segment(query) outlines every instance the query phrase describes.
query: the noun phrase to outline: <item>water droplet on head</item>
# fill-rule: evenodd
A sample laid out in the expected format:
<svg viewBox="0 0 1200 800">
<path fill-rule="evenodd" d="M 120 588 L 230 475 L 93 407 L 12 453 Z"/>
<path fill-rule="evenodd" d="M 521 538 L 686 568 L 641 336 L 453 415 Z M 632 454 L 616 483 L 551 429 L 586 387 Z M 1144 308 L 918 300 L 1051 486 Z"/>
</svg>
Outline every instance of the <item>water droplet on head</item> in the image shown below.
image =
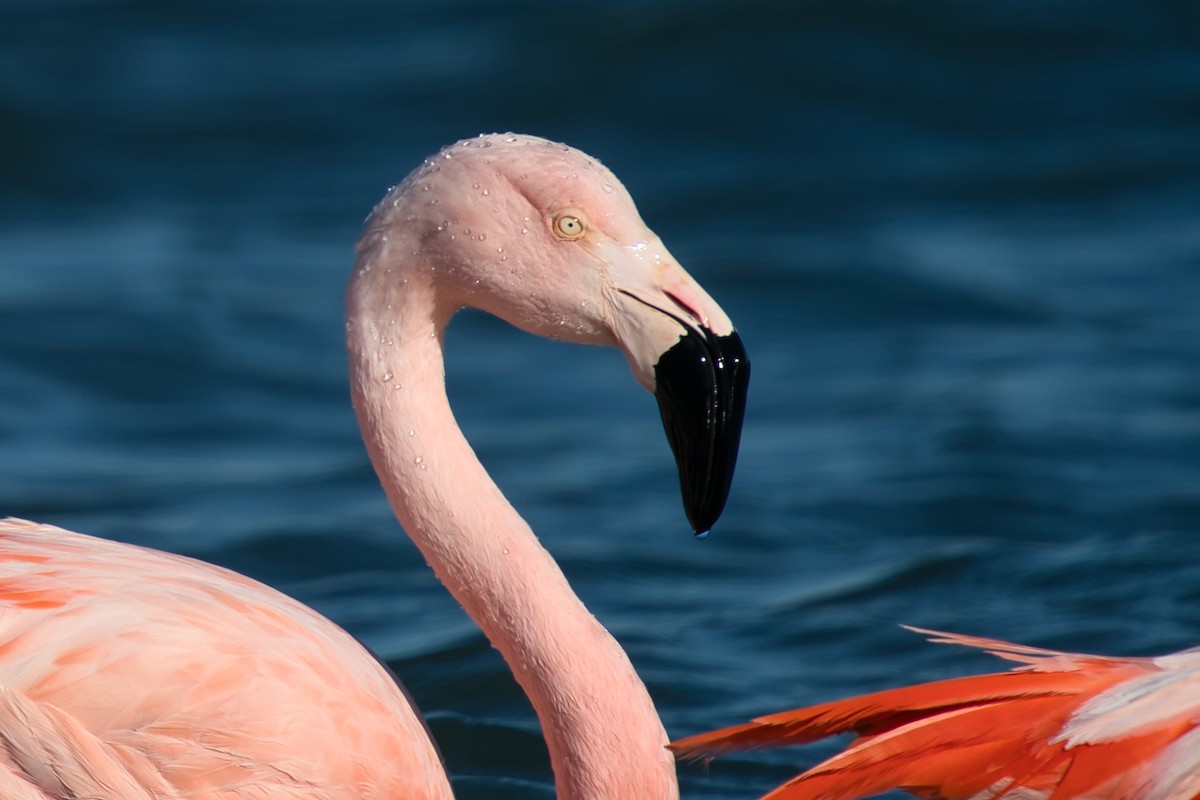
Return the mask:
<svg viewBox="0 0 1200 800">
<path fill-rule="evenodd" d="M 488 239 L 486 233 L 480 233 L 477 238 L 481 241 Z"/>
<path fill-rule="evenodd" d="M 523 234 L 527 234 L 528 233 L 528 229 L 524 227 L 523 226 L 520 232 Z"/>
<path fill-rule="evenodd" d="M 387 370 L 382 377 L 382 380 L 385 382 L 391 381 L 393 377 L 393 373 Z"/>
<path fill-rule="evenodd" d="M 604 183 L 602 185 L 602 190 L 607 193 L 611 193 L 615 190 L 610 184 Z"/>
<path fill-rule="evenodd" d="M 490 194 L 490 190 L 486 189 L 485 188 L 482 192 L 483 197 L 484 196 L 489 196 Z"/>
<path fill-rule="evenodd" d="M 414 463 L 418 464 L 422 464 L 424 460 L 422 456 L 419 455 L 414 458 Z"/>
<path fill-rule="evenodd" d="M 510 143 L 518 141 L 516 140 L 518 139 L 514 136 L 508 136 L 510 137 L 506 137 L 505 141 Z"/>
<path fill-rule="evenodd" d="M 480 184 L 477 182 L 473 182 L 472 186 L 475 190 L 480 188 Z"/>
</svg>

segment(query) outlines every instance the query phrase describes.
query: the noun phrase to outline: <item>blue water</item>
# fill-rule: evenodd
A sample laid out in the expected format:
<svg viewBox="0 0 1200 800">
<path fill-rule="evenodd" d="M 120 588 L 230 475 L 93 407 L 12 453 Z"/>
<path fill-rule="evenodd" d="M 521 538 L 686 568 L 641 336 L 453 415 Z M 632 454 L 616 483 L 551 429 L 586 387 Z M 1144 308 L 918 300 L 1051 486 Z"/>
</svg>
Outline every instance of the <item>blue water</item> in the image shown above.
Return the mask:
<svg viewBox="0 0 1200 800">
<path fill-rule="evenodd" d="M 997 666 L 983 657 L 921 642 L 901 622 L 1069 649 L 1145 655 L 1200 643 L 1200 12 L 1193 2 L 673 2 L 635 3 L 197 2 L 193 4 L 9 1 L 0 6 L 0 511 L 198 556 L 261 578 L 333 617 L 387 658 L 428 713 L 462 798 L 552 796 L 548 764 L 532 712 L 499 658 L 437 584 L 391 518 L 362 450 L 346 396 L 340 300 L 360 222 L 381 194 L 439 145 L 486 130 L 518 130 L 567 141 L 600 158 L 625 180 L 649 223 L 737 321 L 755 366 L 739 472 L 724 519 L 707 542 L 690 537 L 653 400 L 633 383 L 619 354 L 536 341 L 477 314 L 457 319 L 450 336 L 450 390 L 460 420 L 487 466 L 562 564 L 581 596 L 626 647 L 674 736 L 817 700 Z M 752 798 L 831 748 L 746 756 L 680 771 L 686 798 Z"/>
</svg>

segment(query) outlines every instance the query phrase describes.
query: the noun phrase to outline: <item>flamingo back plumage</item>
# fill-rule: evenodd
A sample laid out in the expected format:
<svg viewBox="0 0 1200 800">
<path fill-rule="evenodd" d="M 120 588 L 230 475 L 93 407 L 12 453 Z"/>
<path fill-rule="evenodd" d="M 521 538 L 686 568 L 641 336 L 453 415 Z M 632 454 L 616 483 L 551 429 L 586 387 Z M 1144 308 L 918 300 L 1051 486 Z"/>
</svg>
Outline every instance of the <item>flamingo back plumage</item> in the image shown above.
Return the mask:
<svg viewBox="0 0 1200 800">
<path fill-rule="evenodd" d="M 449 797 L 439 760 L 406 696 L 373 657 L 340 628 L 299 603 L 251 579 L 203 562 L 15 519 L 0 519 L 0 797 L 15 800 L 89 797 L 98 800 L 181 797 L 203 800 L 287 798 Z"/>
<path fill-rule="evenodd" d="M 801 744 L 844 733 L 858 734 L 846 749 L 767 794 L 768 800 L 850 800 L 901 788 L 919 797 L 963 800 L 1197 800 L 1200 789 L 1200 654 L 1191 651 L 1157 659 L 1123 659 L 1057 652 L 982 638 L 920 630 L 940 642 L 971 646 L 1022 664 L 1011 672 L 952 679 L 899 688 L 760 717 L 748 723 L 675 741 L 670 747 L 680 757 L 694 759 L 753 748 Z"/>
</svg>

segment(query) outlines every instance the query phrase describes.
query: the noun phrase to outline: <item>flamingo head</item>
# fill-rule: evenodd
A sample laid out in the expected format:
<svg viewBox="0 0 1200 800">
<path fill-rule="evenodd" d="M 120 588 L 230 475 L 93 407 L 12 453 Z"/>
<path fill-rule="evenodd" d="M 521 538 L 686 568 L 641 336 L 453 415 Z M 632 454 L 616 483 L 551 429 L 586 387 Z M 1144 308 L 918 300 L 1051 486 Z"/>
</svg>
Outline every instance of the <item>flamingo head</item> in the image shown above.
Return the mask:
<svg viewBox="0 0 1200 800">
<path fill-rule="evenodd" d="M 453 143 L 426 161 L 387 196 L 370 218 L 360 249 L 376 249 L 396 230 L 405 230 L 413 256 L 410 271 L 433 277 L 440 304 L 450 310 L 465 306 L 478 307 L 534 334 L 573 342 L 617 346 L 623 351 L 636 379 L 657 397 L 667 435 L 678 464 L 686 513 L 697 535 L 708 531 L 724 509 L 736 461 L 749 377 L 749 362 L 737 332 L 726 313 L 684 269 L 643 221 L 623 184 L 597 160 L 565 145 L 525 135 L 493 134 Z"/>
</svg>

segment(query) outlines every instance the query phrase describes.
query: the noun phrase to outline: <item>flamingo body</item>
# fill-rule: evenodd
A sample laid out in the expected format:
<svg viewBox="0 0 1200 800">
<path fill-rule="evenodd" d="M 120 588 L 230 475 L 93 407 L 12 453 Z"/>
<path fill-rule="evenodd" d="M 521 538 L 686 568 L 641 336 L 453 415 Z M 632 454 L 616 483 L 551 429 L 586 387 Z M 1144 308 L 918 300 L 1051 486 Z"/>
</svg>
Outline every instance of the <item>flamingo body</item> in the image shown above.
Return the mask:
<svg viewBox="0 0 1200 800">
<path fill-rule="evenodd" d="M 1058 652 L 975 637 L 921 630 L 936 637 L 935 641 L 973 646 L 1023 665 L 1009 672 L 947 680 L 894 689 L 757 718 L 749 723 L 676 741 L 671 748 L 683 757 L 704 757 L 743 749 L 811 742 L 834 734 L 855 733 L 859 737 L 845 750 L 766 795 L 772 800 L 849 800 L 900 788 L 922 797 L 950 800 L 1194 800 L 1200 797 L 1200 649 L 1157 658 L 1118 658 Z"/>
<path fill-rule="evenodd" d="M 237 573 L 187 558 L 94 538 L 18 519 L 0 520 L 0 794 L 5 798 L 204 798 L 381 798 L 450 796 L 439 762 L 420 719 L 390 675 L 348 634 L 304 605 Z"/>
</svg>

